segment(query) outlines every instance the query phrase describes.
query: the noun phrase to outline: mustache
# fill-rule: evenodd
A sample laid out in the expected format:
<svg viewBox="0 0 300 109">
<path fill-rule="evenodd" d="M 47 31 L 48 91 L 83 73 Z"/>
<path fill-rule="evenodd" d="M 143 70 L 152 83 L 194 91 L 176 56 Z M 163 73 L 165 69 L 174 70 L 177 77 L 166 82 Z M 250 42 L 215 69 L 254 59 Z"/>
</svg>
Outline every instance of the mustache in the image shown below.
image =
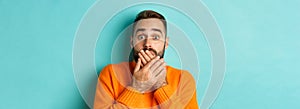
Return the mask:
<svg viewBox="0 0 300 109">
<path fill-rule="evenodd" d="M 146 51 L 146 50 L 154 52 L 157 57 L 158 53 L 155 49 L 151 48 L 142 48 L 144 49 L 140 49 L 139 51 L 144 50 L 142 51 Z M 134 53 L 137 55 L 138 55 L 139 52 Z"/>
<path fill-rule="evenodd" d="M 157 51 L 155 49 L 151 48 L 143 48 L 137 51 L 133 49 L 133 55 L 132 55 L 134 60 L 137 62 L 139 57 L 138 53 L 140 53 L 138 52 L 142 50 L 146 51 L 144 50 L 153 51 L 151 52 L 155 53 L 156 57 L 157 56 L 159 55 Z"/>
</svg>

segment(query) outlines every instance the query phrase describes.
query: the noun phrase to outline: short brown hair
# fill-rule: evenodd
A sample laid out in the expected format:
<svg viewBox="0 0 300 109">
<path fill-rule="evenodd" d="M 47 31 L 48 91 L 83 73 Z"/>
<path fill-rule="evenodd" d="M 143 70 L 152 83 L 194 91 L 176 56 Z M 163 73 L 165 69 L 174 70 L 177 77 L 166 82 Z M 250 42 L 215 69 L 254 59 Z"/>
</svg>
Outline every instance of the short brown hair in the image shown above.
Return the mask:
<svg viewBox="0 0 300 109">
<path fill-rule="evenodd" d="M 134 28 L 135 28 L 136 23 L 140 20 L 144 19 L 155 18 L 160 19 L 163 23 L 165 27 L 165 31 L 167 32 L 167 23 L 165 17 L 159 13 L 152 10 L 143 10 L 145 11 L 141 11 L 136 17 L 134 21 L 133 29 Z"/>
</svg>

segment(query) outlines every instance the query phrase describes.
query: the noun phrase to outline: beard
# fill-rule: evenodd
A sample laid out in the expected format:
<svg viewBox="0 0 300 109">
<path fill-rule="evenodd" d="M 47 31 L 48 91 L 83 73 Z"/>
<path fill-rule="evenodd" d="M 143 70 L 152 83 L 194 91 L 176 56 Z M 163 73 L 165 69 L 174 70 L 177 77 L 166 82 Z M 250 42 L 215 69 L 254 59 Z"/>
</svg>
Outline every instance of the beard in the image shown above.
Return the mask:
<svg viewBox="0 0 300 109">
<path fill-rule="evenodd" d="M 163 58 L 164 52 L 165 51 L 157 52 L 155 49 L 151 48 L 145 48 L 143 49 L 144 51 L 148 50 L 150 52 L 154 53 L 155 57 L 158 56 L 160 56 L 160 58 Z M 133 52 L 134 50 L 133 55 L 134 59 L 137 63 L 138 59 L 139 58 L 140 58 L 138 54 L 140 50 L 138 51 L 133 48 Z"/>
</svg>

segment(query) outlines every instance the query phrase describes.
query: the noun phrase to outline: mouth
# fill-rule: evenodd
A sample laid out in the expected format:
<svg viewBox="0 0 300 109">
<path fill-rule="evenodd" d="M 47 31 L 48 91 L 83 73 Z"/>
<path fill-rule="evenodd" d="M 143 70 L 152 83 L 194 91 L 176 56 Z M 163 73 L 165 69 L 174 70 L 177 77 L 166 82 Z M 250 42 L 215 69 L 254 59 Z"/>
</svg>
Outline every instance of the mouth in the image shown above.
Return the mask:
<svg viewBox="0 0 300 109">
<path fill-rule="evenodd" d="M 155 54 L 153 55 L 158 56 L 158 52 L 152 48 L 145 48 L 141 49 L 138 51 L 142 50 L 146 51 L 147 49 L 151 54 Z M 138 53 L 140 52 L 135 51 L 133 55 L 133 59 L 137 62 L 137 61 L 139 57 Z"/>
</svg>

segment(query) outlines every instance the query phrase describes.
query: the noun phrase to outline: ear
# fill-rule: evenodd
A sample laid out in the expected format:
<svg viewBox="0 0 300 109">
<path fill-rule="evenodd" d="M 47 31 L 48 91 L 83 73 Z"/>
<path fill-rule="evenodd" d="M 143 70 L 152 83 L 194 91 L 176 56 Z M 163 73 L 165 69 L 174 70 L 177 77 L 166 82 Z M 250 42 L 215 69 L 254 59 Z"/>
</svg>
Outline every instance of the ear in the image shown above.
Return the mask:
<svg viewBox="0 0 300 109">
<path fill-rule="evenodd" d="M 169 37 L 166 38 L 165 49 L 169 48 L 168 47 L 169 39 Z"/>
<path fill-rule="evenodd" d="M 133 48 L 134 47 L 133 44 L 133 36 L 130 36 L 130 47 Z"/>
</svg>

